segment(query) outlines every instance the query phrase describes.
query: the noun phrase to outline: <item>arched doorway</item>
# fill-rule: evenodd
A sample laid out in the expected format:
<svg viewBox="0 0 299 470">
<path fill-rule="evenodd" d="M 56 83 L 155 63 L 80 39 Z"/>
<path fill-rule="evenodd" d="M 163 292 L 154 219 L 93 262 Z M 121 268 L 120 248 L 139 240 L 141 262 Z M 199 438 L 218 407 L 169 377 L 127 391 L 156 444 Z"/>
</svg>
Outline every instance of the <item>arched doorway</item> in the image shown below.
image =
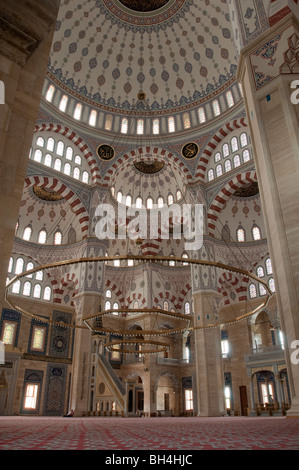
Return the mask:
<svg viewBox="0 0 299 470">
<path fill-rule="evenodd" d="M 167 374 L 163 374 L 159 379 L 157 388 L 156 393 L 156 409 L 159 415 L 166 416 L 170 416 L 174 414 L 175 406 L 175 389 L 173 379 Z"/>
</svg>

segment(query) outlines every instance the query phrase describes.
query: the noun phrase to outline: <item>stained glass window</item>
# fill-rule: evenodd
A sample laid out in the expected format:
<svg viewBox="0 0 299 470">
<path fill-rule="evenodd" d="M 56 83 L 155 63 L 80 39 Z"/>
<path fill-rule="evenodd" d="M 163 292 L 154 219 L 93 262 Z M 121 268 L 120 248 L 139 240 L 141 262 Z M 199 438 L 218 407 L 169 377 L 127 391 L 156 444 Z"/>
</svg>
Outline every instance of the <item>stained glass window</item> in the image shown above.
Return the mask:
<svg viewBox="0 0 299 470">
<path fill-rule="evenodd" d="M 234 99 L 231 91 L 228 91 L 226 94 L 226 99 L 229 107 L 235 106 L 234 105 Z"/>
<path fill-rule="evenodd" d="M 47 150 L 51 152 L 54 150 L 55 141 L 54 140 L 51 136 L 49 139 L 48 137 L 47 144 Z"/>
<path fill-rule="evenodd" d="M 64 150 L 64 143 L 62 141 L 58 141 L 57 146 L 56 153 L 61 156 L 63 156 Z"/>
<path fill-rule="evenodd" d="M 44 139 L 42 137 L 38 137 L 36 141 L 36 145 L 43 147 L 44 147 Z"/>
<path fill-rule="evenodd" d="M 255 225 L 254 227 L 253 225 L 252 231 L 253 239 L 256 240 L 260 240 L 261 238 L 261 233 L 259 227 Z"/>
<path fill-rule="evenodd" d="M 38 385 L 36 384 L 28 384 L 26 387 L 25 399 L 24 408 L 29 409 L 36 409 L 38 392 Z"/>
<path fill-rule="evenodd" d="M 229 146 L 227 143 L 223 145 L 223 150 L 222 148 L 223 154 L 224 159 L 225 157 L 229 156 L 230 153 Z"/>
<path fill-rule="evenodd" d="M 175 130 L 175 125 L 174 116 L 173 118 L 172 116 L 168 118 L 168 129 L 170 133 L 174 132 Z"/>
<path fill-rule="evenodd" d="M 60 245 L 62 242 L 62 232 L 58 230 L 58 231 L 55 232 L 54 237 L 54 244 L 56 245 Z"/>
<path fill-rule="evenodd" d="M 36 284 L 34 287 L 33 296 L 35 298 L 41 298 L 41 286 L 40 284 Z"/>
<path fill-rule="evenodd" d="M 234 158 L 234 167 L 236 168 L 240 166 L 241 164 L 240 156 L 239 155 L 235 155 Z"/>
<path fill-rule="evenodd" d="M 81 103 L 77 103 L 77 104 L 74 111 L 74 119 L 79 120 L 80 120 L 82 111 L 82 105 Z"/>
<path fill-rule="evenodd" d="M 58 157 L 57 159 L 55 159 L 54 165 L 54 169 L 57 171 L 61 171 L 62 162 L 61 161 Z"/>
<path fill-rule="evenodd" d="M 89 118 L 89 125 L 94 126 L 96 125 L 97 115 L 97 111 L 95 110 L 91 110 Z"/>
<path fill-rule="evenodd" d="M 167 199 L 168 203 L 169 206 L 173 204 L 174 202 L 174 198 L 172 194 L 169 194 Z"/>
<path fill-rule="evenodd" d="M 80 178 L 80 169 L 77 167 L 75 167 L 73 171 L 73 176 L 74 178 L 79 180 Z"/>
<path fill-rule="evenodd" d="M 206 122 L 206 116 L 205 111 L 203 107 L 199 108 L 198 111 L 199 121 L 201 124 Z"/>
<path fill-rule="evenodd" d="M 46 95 L 45 97 L 47 101 L 52 102 L 53 97 L 55 89 L 56 88 L 52 85 L 51 84 L 48 88 L 47 93 L 46 91 Z"/>
<path fill-rule="evenodd" d="M 148 199 L 147 197 L 147 209 L 152 209 L 153 205 L 153 199 L 149 197 Z"/>
<path fill-rule="evenodd" d="M 275 286 L 274 279 L 272 278 L 270 278 L 268 282 L 269 287 L 272 292 L 274 293 L 275 291 Z"/>
<path fill-rule="evenodd" d="M 183 118 L 184 129 L 189 129 L 191 126 L 190 117 L 188 113 L 184 113 Z"/>
<path fill-rule="evenodd" d="M 218 100 L 214 100 L 212 104 L 214 115 L 215 117 L 220 115 L 221 111 L 220 110 L 220 106 Z"/>
<path fill-rule="evenodd" d="M 249 288 L 250 298 L 255 298 L 257 297 L 257 293 L 256 286 L 254 284 L 250 284 Z"/>
<path fill-rule="evenodd" d="M 68 97 L 65 95 L 63 95 L 60 101 L 59 107 L 60 111 L 65 112 L 66 110 L 67 105 L 68 101 Z"/>
<path fill-rule="evenodd" d="M 45 230 L 41 230 L 39 233 L 38 240 L 38 242 L 42 244 L 46 243 L 47 236 L 47 232 Z"/>
<path fill-rule="evenodd" d="M 259 266 L 257 269 L 257 276 L 260 277 L 264 277 L 264 271 L 263 267 Z"/>
<path fill-rule="evenodd" d="M 143 119 L 139 119 L 137 122 L 137 134 L 139 135 L 143 134 L 144 130 L 144 123 Z"/>
<path fill-rule="evenodd" d="M 244 242 L 245 240 L 245 232 L 243 228 L 239 228 L 237 231 L 237 238 L 238 242 Z"/>
<path fill-rule="evenodd" d="M 42 158 L 42 154 L 41 150 L 37 149 L 36 149 L 34 153 L 34 160 L 40 163 Z"/>
<path fill-rule="evenodd" d="M 28 281 L 24 283 L 23 290 L 23 295 L 26 296 L 30 296 L 31 292 L 31 283 Z"/>
<path fill-rule="evenodd" d="M 71 161 L 73 157 L 73 151 L 72 147 L 68 146 L 66 150 L 65 159 L 66 157 L 66 159 Z"/>
<path fill-rule="evenodd" d="M 64 166 L 64 174 L 68 175 L 69 176 L 70 176 L 71 170 L 71 165 L 68 163 L 67 162 Z"/>
<path fill-rule="evenodd" d="M 243 153 L 243 159 L 244 163 L 249 161 L 250 159 L 250 154 L 248 150 L 245 150 Z"/>
<path fill-rule="evenodd" d="M 46 154 L 44 161 L 44 165 L 50 167 L 51 167 L 52 163 L 52 156 L 50 154 Z"/>
<path fill-rule="evenodd" d="M 34 266 L 32 262 L 29 262 L 28 264 L 27 262 L 26 271 L 28 271 L 34 268 Z M 30 278 L 34 277 L 33 276 L 33 274 L 29 274 L 25 277 Z"/>
<path fill-rule="evenodd" d="M 127 118 L 123 118 L 121 124 L 121 133 L 126 134 L 128 131 L 128 120 Z"/>
<path fill-rule="evenodd" d="M 222 175 L 223 174 L 222 170 L 222 166 L 221 165 L 217 165 L 216 170 L 216 176 L 218 177 Z"/>
<path fill-rule="evenodd" d="M 248 144 L 247 134 L 246 133 L 242 133 L 240 137 L 241 145 L 241 147 L 244 147 L 248 145 Z"/>
<path fill-rule="evenodd" d="M 13 269 L 13 259 L 14 258 L 10 257 L 8 269 L 8 273 L 11 273 Z"/>
<path fill-rule="evenodd" d="M 89 176 L 87 171 L 84 171 L 82 175 L 82 182 L 87 183 L 88 183 L 89 179 Z"/>
<path fill-rule="evenodd" d="M 162 196 L 160 196 L 157 201 L 158 204 L 158 208 L 162 208 L 164 205 L 164 200 Z"/>
<path fill-rule="evenodd" d="M 46 286 L 44 290 L 44 292 L 43 299 L 46 300 L 50 300 L 51 298 L 51 288 L 48 286 Z"/>
<path fill-rule="evenodd" d="M 267 258 L 266 261 L 266 269 L 267 275 L 269 275 L 273 273 L 272 267 L 272 263 L 270 258 Z"/>
<path fill-rule="evenodd" d="M 42 350 L 44 345 L 45 332 L 45 328 L 34 327 L 33 337 L 32 344 L 32 349 L 38 350 Z"/>
<path fill-rule="evenodd" d="M 214 178 L 214 173 L 213 169 L 210 169 L 208 172 L 208 181 L 212 181 Z"/>
<path fill-rule="evenodd" d="M 231 162 L 230 160 L 226 160 L 225 163 L 225 171 L 227 172 L 231 170 Z"/>
<path fill-rule="evenodd" d="M 19 294 L 20 292 L 21 284 L 20 280 L 17 280 L 17 281 L 13 283 L 12 288 L 12 293 Z"/>
<path fill-rule="evenodd" d="M 105 130 L 110 131 L 112 128 L 112 117 L 113 116 L 110 115 L 106 116 L 105 123 Z"/>
<path fill-rule="evenodd" d="M 74 160 L 75 164 L 80 165 L 82 164 L 82 160 L 80 156 L 78 155 L 76 155 Z"/>
<path fill-rule="evenodd" d="M 22 258 L 18 258 L 16 262 L 15 274 L 19 274 L 23 272 L 24 266 L 24 260 Z"/>
<path fill-rule="evenodd" d="M 231 141 L 231 148 L 233 153 L 237 151 L 238 151 L 239 147 L 237 138 L 235 137 L 233 137 Z"/>
<path fill-rule="evenodd" d="M 190 314 L 190 304 L 191 303 L 187 302 L 185 304 L 185 314 L 188 315 Z"/>
<path fill-rule="evenodd" d="M 215 155 L 214 159 L 215 163 L 219 162 L 221 159 L 221 153 L 219 152 L 218 151 Z"/>
<path fill-rule="evenodd" d="M 16 325 L 15 323 L 10 322 L 6 322 L 4 328 L 3 336 L 2 340 L 4 344 L 13 344 L 15 335 Z"/>
<path fill-rule="evenodd" d="M 157 118 L 153 120 L 153 134 L 155 134 L 155 135 L 159 134 L 159 118 L 158 120 Z"/>
<path fill-rule="evenodd" d="M 266 289 L 263 284 L 259 283 L 259 292 L 261 296 L 266 295 L 267 293 Z"/>
</svg>

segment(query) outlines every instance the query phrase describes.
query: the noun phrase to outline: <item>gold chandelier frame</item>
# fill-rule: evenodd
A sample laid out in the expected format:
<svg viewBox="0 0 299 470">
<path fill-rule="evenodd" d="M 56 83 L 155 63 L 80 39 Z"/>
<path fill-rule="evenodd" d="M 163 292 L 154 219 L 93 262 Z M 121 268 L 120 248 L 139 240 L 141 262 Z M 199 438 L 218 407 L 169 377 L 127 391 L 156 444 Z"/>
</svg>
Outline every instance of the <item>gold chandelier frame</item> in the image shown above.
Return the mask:
<svg viewBox="0 0 299 470">
<path fill-rule="evenodd" d="M 16 275 L 7 283 L 5 291 L 5 299 L 10 306 L 28 318 L 36 320 L 43 323 L 75 329 L 88 329 L 96 333 L 109 333 L 121 336 L 140 336 L 141 331 L 143 336 L 158 336 L 189 331 L 209 329 L 224 325 L 233 324 L 248 318 L 267 306 L 272 293 L 268 285 L 265 281 L 248 271 L 218 262 L 211 261 L 193 258 L 187 258 L 169 256 L 135 255 L 118 255 L 116 256 L 89 257 L 60 261 L 41 265 Z M 132 260 L 136 259 L 145 262 L 154 262 L 173 261 L 186 264 L 208 266 L 242 275 L 262 284 L 268 293 L 263 302 L 250 312 L 240 315 L 233 319 L 205 325 L 190 326 L 191 316 L 159 309 L 113 309 L 105 311 L 101 311 L 83 318 L 83 324 L 79 325 L 74 323 L 70 324 L 53 321 L 40 315 L 31 313 L 17 305 L 8 295 L 8 288 L 17 281 L 38 271 L 88 262 L 104 262 L 118 260 L 128 260 Z M 113 312 L 119 312 L 128 313 L 132 312 L 139 313 L 159 313 L 174 317 L 183 320 L 188 320 L 188 326 L 168 329 L 155 330 L 135 330 L 98 327 L 91 326 L 87 321 L 93 320 Z"/>
</svg>

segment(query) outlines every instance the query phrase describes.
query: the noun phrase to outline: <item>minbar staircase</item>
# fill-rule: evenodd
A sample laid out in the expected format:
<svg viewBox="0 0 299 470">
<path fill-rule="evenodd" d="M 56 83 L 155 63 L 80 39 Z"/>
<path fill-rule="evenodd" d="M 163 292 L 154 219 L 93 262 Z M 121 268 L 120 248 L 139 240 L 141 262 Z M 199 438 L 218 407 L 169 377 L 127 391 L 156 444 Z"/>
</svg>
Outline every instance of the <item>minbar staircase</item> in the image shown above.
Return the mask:
<svg viewBox="0 0 299 470">
<path fill-rule="evenodd" d="M 125 388 L 112 367 L 109 362 L 103 354 L 98 354 L 98 365 L 102 375 L 105 380 L 107 385 L 111 391 L 121 411 L 125 412 L 125 398 L 126 392 Z"/>
</svg>

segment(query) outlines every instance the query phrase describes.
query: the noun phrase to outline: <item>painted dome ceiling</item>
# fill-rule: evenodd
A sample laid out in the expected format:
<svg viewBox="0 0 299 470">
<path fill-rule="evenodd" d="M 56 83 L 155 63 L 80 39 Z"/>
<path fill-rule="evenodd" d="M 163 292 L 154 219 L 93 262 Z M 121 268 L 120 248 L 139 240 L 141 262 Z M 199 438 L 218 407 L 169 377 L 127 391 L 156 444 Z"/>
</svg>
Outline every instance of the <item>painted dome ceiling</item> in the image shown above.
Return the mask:
<svg viewBox="0 0 299 470">
<path fill-rule="evenodd" d="M 48 66 L 48 78 L 63 89 L 89 105 L 118 113 L 126 113 L 136 105 L 138 92 L 143 91 L 146 95 L 146 100 L 142 104 L 144 112 L 168 113 L 196 106 L 235 81 L 238 60 L 229 18 L 229 12 L 226 0 L 214 2 L 207 0 L 154 0 L 150 1 L 134 0 L 93 0 L 79 1 L 64 0 L 61 5 Z"/>
</svg>

